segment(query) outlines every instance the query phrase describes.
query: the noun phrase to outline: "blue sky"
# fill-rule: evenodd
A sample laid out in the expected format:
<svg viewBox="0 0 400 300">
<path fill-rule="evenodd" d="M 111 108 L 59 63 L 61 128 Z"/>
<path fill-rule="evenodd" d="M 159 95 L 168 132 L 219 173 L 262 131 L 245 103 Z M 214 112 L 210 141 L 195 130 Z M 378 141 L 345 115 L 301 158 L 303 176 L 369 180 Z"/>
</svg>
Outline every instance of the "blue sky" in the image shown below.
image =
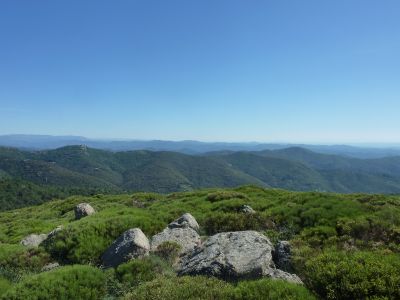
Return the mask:
<svg viewBox="0 0 400 300">
<path fill-rule="evenodd" d="M 340 0 L 332 1 L 310 0 L 242 1 L 232 0 L 104 1 L 0 0 L 0 134 L 21 133 L 35 134 L 76 135 L 98 138 L 117 138 L 222 141 L 300 142 L 326 143 L 400 142 L 400 1 Z"/>
</svg>

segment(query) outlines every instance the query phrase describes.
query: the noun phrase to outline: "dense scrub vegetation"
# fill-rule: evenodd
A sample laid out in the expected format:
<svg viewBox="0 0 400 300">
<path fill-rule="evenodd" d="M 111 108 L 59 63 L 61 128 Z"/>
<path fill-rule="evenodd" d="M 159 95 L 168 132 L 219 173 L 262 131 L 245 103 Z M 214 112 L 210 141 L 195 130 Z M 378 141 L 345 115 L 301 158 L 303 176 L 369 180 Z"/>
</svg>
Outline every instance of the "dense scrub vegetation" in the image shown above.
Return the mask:
<svg viewBox="0 0 400 300">
<path fill-rule="evenodd" d="M 53 201 L 36 206 L 0 213 L 0 291 L 6 299 L 23 299 L 17 297 L 48 299 L 46 295 L 58 296 L 57 291 L 50 288 L 57 286 L 64 287 L 66 281 L 71 281 L 71 295 L 86 295 L 86 299 L 104 297 L 134 299 L 218 299 L 400 299 L 400 196 L 390 196 L 357 194 L 347 195 L 313 192 L 294 192 L 245 186 L 236 189 L 218 190 L 214 189 L 164 195 L 149 193 L 140 193 L 120 195 L 73 196 L 65 200 Z M 159 232 L 171 221 L 185 212 L 190 212 L 198 221 L 203 235 L 226 231 L 253 229 L 263 232 L 274 242 L 281 240 L 290 240 L 293 247 L 294 270 L 304 281 L 305 287 L 267 279 L 229 283 L 207 277 L 177 277 L 171 270 L 176 256 L 168 256 L 165 249 L 177 252 L 176 245 L 166 244 L 156 253 L 145 259 L 128 262 L 115 269 L 103 270 L 98 269 L 102 252 L 124 231 L 133 227 L 140 227 L 147 236 Z M 31 233 L 48 233 L 61 224 L 65 228 L 37 249 L 27 249 L 18 244 L 21 239 Z M 74 221 L 73 207 L 80 202 L 89 202 L 98 212 L 89 217 Z M 49 272 L 41 272 L 43 265 L 56 260 L 64 266 Z M 257 212 L 248 216 L 240 212 L 240 207 L 245 204 L 249 205 Z M 81 278 L 81 272 L 92 280 L 76 282 L 70 278 Z"/>
<path fill-rule="evenodd" d="M 88 266 L 68 266 L 59 269 L 31 276 L 17 284 L 3 295 L 3 299 L 23 300 L 30 299 L 58 299 L 62 300 L 77 299 L 87 300 L 92 299 L 100 299 L 105 296 L 106 292 L 105 287 L 105 276 L 102 271 L 96 268 Z"/>
</svg>

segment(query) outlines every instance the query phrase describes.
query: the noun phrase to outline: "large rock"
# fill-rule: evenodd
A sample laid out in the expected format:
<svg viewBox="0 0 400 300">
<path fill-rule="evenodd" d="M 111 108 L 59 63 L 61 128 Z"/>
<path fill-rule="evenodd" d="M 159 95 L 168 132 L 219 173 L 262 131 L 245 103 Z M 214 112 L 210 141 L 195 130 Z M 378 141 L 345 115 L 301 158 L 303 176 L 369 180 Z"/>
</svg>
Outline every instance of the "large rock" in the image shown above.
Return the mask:
<svg viewBox="0 0 400 300">
<path fill-rule="evenodd" d="M 144 233 L 138 228 L 134 228 L 126 231 L 112 243 L 112 245 L 103 253 L 102 257 L 103 265 L 106 267 L 115 267 L 120 264 L 135 258 L 139 258 L 148 255 L 150 249 L 150 245 L 148 240 Z"/>
<path fill-rule="evenodd" d="M 95 213 L 95 211 L 93 207 L 90 204 L 86 203 L 79 203 L 74 209 L 75 215 L 75 219 L 78 220 L 84 217 L 89 216 Z"/>
<path fill-rule="evenodd" d="M 22 239 L 20 243 L 24 246 L 29 247 L 37 247 L 45 240 L 46 240 L 48 235 L 46 234 L 31 234 Z"/>
<path fill-rule="evenodd" d="M 255 231 L 241 231 L 237 232 L 229 232 L 217 234 L 208 238 L 201 247 L 195 249 L 190 253 L 182 257 L 178 271 L 179 275 L 203 275 L 219 277 L 225 280 L 251 279 L 263 277 L 269 277 L 273 279 L 280 279 L 295 283 L 302 284 L 302 282 L 297 275 L 285 272 L 276 268 L 272 258 L 272 252 L 273 248 L 271 243 L 267 237 Z"/>
<path fill-rule="evenodd" d="M 180 254 L 183 254 L 193 250 L 196 247 L 200 245 L 201 241 L 199 234 L 196 231 L 189 227 L 185 228 L 171 228 L 167 227 L 160 233 L 153 236 L 151 240 L 151 250 L 154 251 L 156 250 L 158 246 L 164 242 L 169 241 L 175 242 L 181 246 Z"/>
<path fill-rule="evenodd" d="M 273 253 L 273 258 L 277 268 L 281 269 L 285 271 L 290 271 L 292 270 L 291 259 L 291 249 L 290 242 L 286 241 L 280 241 L 276 244 L 275 248 L 275 250 Z"/>
<path fill-rule="evenodd" d="M 189 213 L 185 213 L 185 214 L 181 216 L 181 217 L 174 221 L 169 224 L 168 227 L 169 228 L 173 229 L 174 228 L 190 228 L 198 232 L 199 230 L 199 225 L 194 217 Z"/>
<path fill-rule="evenodd" d="M 267 237 L 255 231 L 241 231 L 239 232 L 232 232 L 220 233 L 210 237 L 206 240 L 202 246 L 196 249 L 191 253 L 186 255 L 181 259 L 180 266 L 178 273 L 181 275 L 209 275 L 221 278 L 227 280 L 233 280 L 247 278 L 259 278 L 268 272 L 274 265 L 272 259 L 272 245 Z"/>
</svg>

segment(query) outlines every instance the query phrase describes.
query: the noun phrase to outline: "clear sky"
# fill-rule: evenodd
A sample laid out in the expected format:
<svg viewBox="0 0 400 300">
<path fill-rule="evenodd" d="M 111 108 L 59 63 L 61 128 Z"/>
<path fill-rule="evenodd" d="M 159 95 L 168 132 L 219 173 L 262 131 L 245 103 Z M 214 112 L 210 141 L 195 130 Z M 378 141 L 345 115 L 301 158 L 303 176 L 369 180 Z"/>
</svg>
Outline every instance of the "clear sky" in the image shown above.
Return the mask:
<svg viewBox="0 0 400 300">
<path fill-rule="evenodd" d="M 119 1 L 81 0 L 1 0 L 0 5 L 0 134 L 23 133 L 31 134 L 76 135 L 99 138 L 167 139 L 172 140 L 193 139 L 207 141 L 316 142 L 322 143 L 353 142 L 400 142 L 400 0 L 338 0 L 332 1 L 310 0 L 277 0 L 273 1 L 219 0 L 140 0 Z"/>
</svg>

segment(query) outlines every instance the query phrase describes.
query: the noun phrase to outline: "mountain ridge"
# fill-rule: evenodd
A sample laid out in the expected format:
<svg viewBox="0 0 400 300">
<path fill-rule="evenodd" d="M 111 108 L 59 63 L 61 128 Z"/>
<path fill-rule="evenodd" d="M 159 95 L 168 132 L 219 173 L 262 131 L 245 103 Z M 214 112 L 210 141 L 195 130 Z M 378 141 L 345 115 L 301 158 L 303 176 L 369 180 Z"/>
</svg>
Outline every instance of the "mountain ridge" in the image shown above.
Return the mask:
<svg viewBox="0 0 400 300">
<path fill-rule="evenodd" d="M 8 135 L 0 135 L 0 146 L 4 146 L 15 147 L 28 150 L 45 150 L 54 149 L 70 145 L 84 144 L 92 148 L 114 151 L 144 150 L 161 151 L 171 151 L 189 154 L 202 154 L 208 152 L 231 150 L 232 151 L 252 151 L 273 150 L 282 149 L 295 146 L 326 154 L 335 154 L 345 156 L 361 158 L 377 158 L 400 155 L 400 145 L 396 144 L 379 147 L 372 145 L 366 145 L 366 147 L 343 145 L 326 145 L 278 143 L 246 142 L 204 142 L 192 140 L 173 141 L 163 140 L 139 140 L 117 139 L 93 139 L 80 136 L 62 136 L 40 135 L 18 134 L 10 134 Z"/>
<path fill-rule="evenodd" d="M 350 193 L 373 193 L 400 194 L 400 157 L 389 157 L 377 159 L 361 159 L 317 153 L 298 147 L 274 150 L 254 151 L 226 151 L 205 153 L 201 155 L 191 155 L 179 152 L 140 150 L 115 152 L 91 148 L 83 145 L 67 146 L 52 150 L 28 151 L 6 147 L 0 147 L 0 178 L 7 181 L 0 190 L 0 201 L 6 203 L 5 207 L 13 207 L 12 200 L 21 204 L 23 202 L 18 195 L 18 185 L 25 183 L 33 194 L 43 194 L 43 199 L 38 199 L 38 203 L 49 199 L 45 191 L 47 187 L 52 191 L 52 195 L 61 197 L 73 194 L 114 193 L 133 191 L 168 193 L 182 191 L 188 191 L 201 188 L 233 187 L 245 184 L 300 191 L 320 191 Z"/>
</svg>

